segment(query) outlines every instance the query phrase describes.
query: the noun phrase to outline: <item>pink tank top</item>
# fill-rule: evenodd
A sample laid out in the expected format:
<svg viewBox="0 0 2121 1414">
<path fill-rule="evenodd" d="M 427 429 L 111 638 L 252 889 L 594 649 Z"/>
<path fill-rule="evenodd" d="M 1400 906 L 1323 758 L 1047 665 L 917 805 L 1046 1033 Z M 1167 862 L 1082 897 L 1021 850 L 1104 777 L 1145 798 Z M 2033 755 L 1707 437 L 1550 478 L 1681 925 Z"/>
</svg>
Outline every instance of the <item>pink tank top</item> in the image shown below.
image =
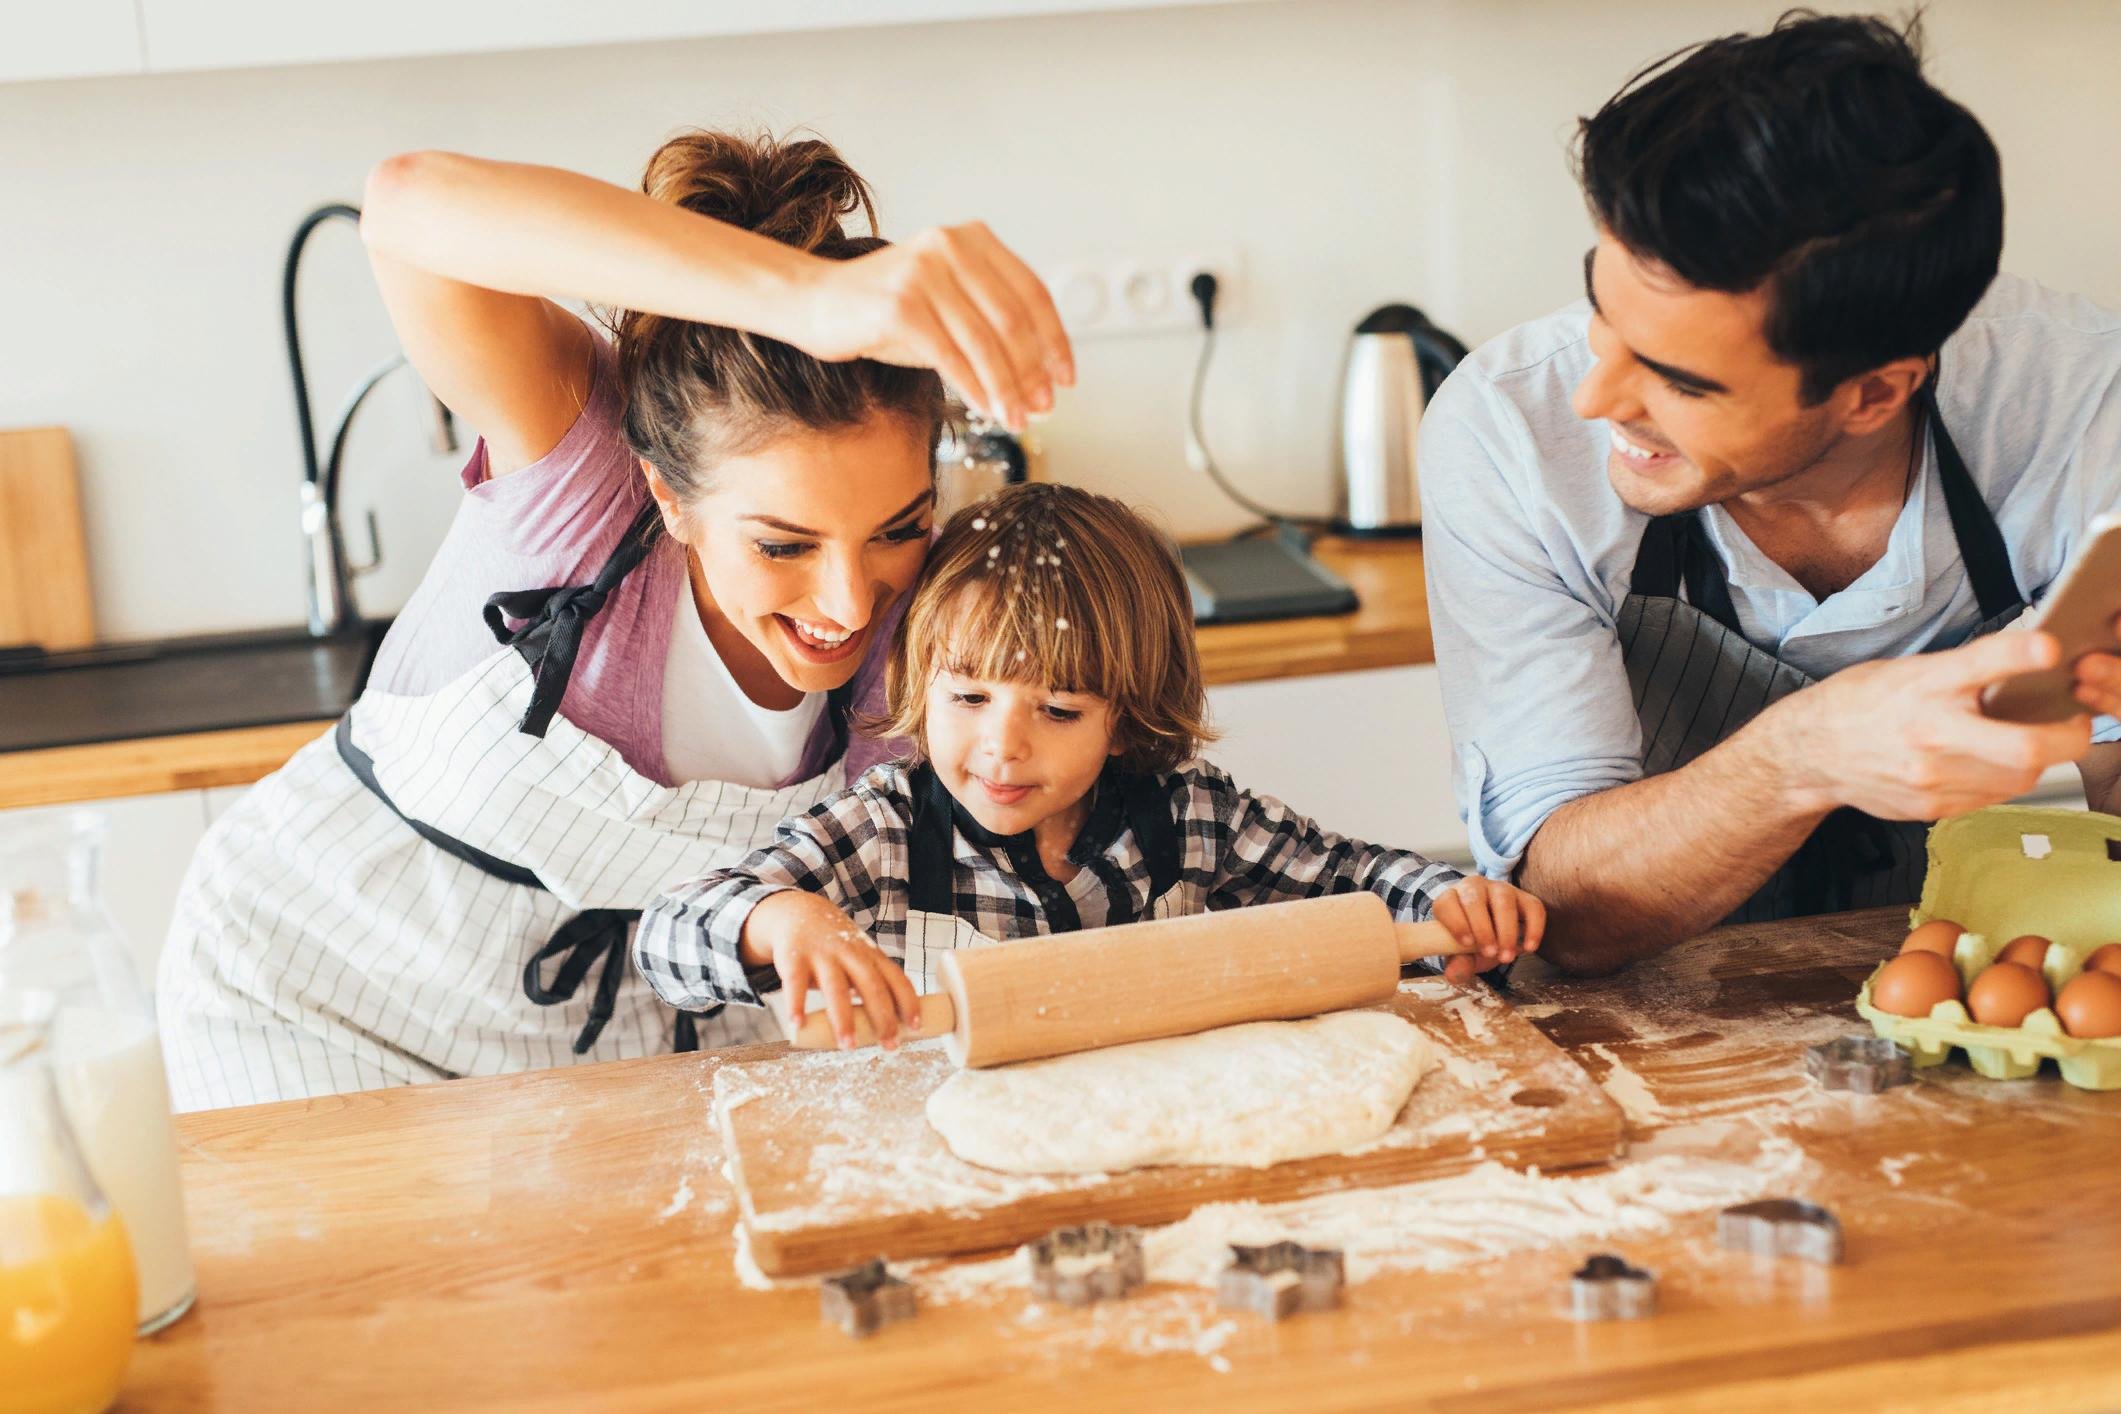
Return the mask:
<svg viewBox="0 0 2121 1414">
<path fill-rule="evenodd" d="M 609 341 L 592 330 L 596 364 L 586 405 L 558 444 L 539 461 L 496 480 L 487 476 L 487 448 L 481 438 L 461 474 L 466 494 L 436 555 L 379 649 L 371 680 L 381 691 L 413 696 L 431 694 L 500 649 L 483 619 L 484 601 L 495 592 L 589 583 L 649 497 L 634 457 L 621 436 L 616 358 Z M 571 723 L 614 746 L 632 769 L 660 784 L 673 785 L 661 743 L 662 688 L 677 594 L 686 582 L 684 547 L 665 536 L 619 586 L 588 626 L 560 711 Z M 880 627 L 854 680 L 856 717 L 882 713 L 883 659 L 901 604 Z M 784 785 L 813 777 L 832 762 L 830 716 L 822 714 L 801 763 Z M 850 737 L 846 767 L 850 778 L 877 761 L 898 755 L 904 743 L 872 741 L 856 731 Z"/>
</svg>

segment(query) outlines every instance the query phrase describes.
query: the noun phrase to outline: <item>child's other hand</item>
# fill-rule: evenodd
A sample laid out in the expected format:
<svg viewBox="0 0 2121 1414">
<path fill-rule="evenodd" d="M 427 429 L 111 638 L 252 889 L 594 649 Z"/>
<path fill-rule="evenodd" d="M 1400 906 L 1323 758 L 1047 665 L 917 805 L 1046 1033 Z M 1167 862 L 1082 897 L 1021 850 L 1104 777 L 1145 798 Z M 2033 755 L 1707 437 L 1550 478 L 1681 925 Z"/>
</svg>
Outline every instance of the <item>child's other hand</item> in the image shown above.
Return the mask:
<svg viewBox="0 0 2121 1414">
<path fill-rule="evenodd" d="M 819 897 L 792 890 L 775 894 L 759 903 L 745 925 L 745 944 L 769 958 L 783 986 L 790 1035 L 801 1026 L 810 989 L 821 991 L 834 1035 L 843 1050 L 855 1046 L 852 1005 L 857 997 L 884 1050 L 896 1050 L 901 1027 L 915 1024 L 920 1014 L 919 996 L 901 967 L 835 905 Z"/>
<path fill-rule="evenodd" d="M 1446 977 L 1462 986 L 1470 983 L 1476 974 L 1514 961 L 1521 953 L 1535 952 L 1542 937 L 1546 919 L 1545 907 L 1537 898 L 1509 884 L 1476 876 L 1458 880 L 1436 898 L 1431 916 L 1472 952 L 1451 958 L 1443 969 Z"/>
</svg>

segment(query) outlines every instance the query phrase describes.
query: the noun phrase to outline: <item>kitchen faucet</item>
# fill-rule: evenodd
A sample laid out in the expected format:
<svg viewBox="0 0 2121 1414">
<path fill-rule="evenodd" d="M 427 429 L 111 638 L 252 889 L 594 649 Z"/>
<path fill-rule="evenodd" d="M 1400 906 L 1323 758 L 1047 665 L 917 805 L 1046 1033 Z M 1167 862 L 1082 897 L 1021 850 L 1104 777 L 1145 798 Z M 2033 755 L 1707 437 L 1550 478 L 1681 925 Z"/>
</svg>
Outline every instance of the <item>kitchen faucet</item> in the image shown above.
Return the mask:
<svg viewBox="0 0 2121 1414">
<path fill-rule="evenodd" d="M 299 336 L 296 306 L 296 276 L 304 246 L 317 227 L 332 219 L 360 220 L 358 207 L 332 202 L 309 213 L 295 230 L 283 266 L 283 320 L 303 456 L 304 480 L 301 489 L 301 523 L 305 546 L 308 630 L 313 637 L 330 637 L 353 629 L 359 620 L 352 597 L 352 579 L 378 567 L 382 561 L 375 511 L 366 512 L 369 546 L 367 562 L 357 565 L 348 564 L 338 512 L 341 464 L 346 436 L 355 415 L 367 396 L 385 377 L 408 362 L 401 352 L 381 361 L 361 379 L 341 405 L 334 420 L 327 456 L 320 462 Z M 439 453 L 456 451 L 458 444 L 450 411 L 430 392 L 426 394 L 430 448 Z"/>
</svg>

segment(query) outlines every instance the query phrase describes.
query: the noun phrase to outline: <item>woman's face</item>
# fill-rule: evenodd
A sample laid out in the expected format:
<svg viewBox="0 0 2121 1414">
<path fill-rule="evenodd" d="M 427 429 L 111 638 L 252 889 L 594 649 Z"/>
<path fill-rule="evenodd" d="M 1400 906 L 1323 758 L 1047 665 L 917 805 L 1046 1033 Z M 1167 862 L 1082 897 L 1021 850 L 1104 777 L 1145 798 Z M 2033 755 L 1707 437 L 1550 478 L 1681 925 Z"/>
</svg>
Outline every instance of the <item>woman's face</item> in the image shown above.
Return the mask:
<svg viewBox="0 0 2121 1414">
<path fill-rule="evenodd" d="M 886 414 L 836 433 L 799 431 L 717 465 L 711 491 L 682 507 L 674 507 L 659 479 L 650 477 L 673 533 L 696 551 L 696 581 L 711 636 L 727 660 L 732 645 L 715 632 L 717 618 L 740 637 L 784 683 L 802 692 L 826 691 L 849 682 L 863 659 L 872 634 L 892 602 L 909 588 L 921 568 L 929 541 L 934 495 L 927 431 Z M 730 668 L 744 682 L 746 664 L 731 661 Z"/>
</svg>

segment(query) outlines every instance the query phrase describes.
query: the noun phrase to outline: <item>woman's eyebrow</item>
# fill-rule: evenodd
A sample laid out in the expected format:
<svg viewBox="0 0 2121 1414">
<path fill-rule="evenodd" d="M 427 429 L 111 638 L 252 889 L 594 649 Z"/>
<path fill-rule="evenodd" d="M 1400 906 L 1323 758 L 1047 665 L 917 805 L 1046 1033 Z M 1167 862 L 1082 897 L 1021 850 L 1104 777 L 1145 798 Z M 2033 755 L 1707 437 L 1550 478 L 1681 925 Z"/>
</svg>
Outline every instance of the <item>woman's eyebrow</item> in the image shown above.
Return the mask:
<svg viewBox="0 0 2121 1414">
<path fill-rule="evenodd" d="M 821 531 L 762 514 L 746 514 L 739 519 L 764 525 L 789 534 L 825 539 L 825 533 Z M 876 529 L 887 529 L 917 514 L 933 502 L 936 493 L 932 487 L 923 491 L 911 501 L 880 523 Z"/>
</svg>

